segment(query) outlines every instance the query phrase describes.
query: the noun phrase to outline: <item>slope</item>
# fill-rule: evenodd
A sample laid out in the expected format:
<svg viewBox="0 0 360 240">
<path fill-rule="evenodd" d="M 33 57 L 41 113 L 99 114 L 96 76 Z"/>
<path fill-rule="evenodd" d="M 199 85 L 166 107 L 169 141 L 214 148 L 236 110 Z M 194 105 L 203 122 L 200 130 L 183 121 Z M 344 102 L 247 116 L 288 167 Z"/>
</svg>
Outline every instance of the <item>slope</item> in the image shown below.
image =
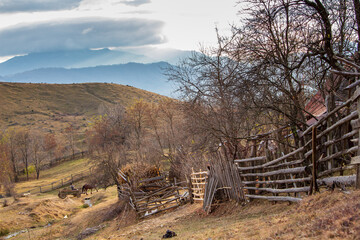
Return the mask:
<svg viewBox="0 0 360 240">
<path fill-rule="evenodd" d="M 115 84 L 99 83 L 71 84 L 40 84 L 0 82 L 0 129 L 12 126 L 26 126 L 35 129 L 39 129 L 45 132 L 59 132 L 71 123 L 75 123 L 80 129 L 85 127 L 90 119 L 98 113 L 98 109 L 101 104 L 119 104 L 125 106 L 132 104 L 135 100 L 143 98 L 146 101 L 155 102 L 159 101 L 163 96 L 129 86 Z"/>
</svg>

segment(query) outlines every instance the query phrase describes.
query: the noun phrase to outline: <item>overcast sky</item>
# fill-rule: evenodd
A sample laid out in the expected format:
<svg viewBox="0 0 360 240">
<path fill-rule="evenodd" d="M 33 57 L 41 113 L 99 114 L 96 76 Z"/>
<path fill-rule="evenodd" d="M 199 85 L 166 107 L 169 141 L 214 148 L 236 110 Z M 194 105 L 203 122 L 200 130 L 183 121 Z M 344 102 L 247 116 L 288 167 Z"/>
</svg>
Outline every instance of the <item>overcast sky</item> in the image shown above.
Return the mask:
<svg viewBox="0 0 360 240">
<path fill-rule="evenodd" d="M 98 48 L 111 47 L 132 47 L 153 46 L 186 50 L 198 50 L 199 44 L 210 45 L 214 44 L 216 39 L 215 26 L 219 28 L 220 32 L 225 33 L 229 32 L 229 24 L 236 22 L 237 16 L 236 0 L 0 0 L 0 57 L 25 54 L 31 52 L 52 51 L 66 49 Z"/>
</svg>

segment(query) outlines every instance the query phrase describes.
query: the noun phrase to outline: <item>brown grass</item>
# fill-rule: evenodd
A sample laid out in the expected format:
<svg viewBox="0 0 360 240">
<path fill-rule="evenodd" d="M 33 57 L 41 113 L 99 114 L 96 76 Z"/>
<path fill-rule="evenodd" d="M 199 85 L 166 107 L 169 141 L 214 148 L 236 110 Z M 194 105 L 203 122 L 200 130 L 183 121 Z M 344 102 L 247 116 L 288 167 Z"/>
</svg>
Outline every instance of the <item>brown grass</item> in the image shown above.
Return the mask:
<svg viewBox="0 0 360 240">
<path fill-rule="evenodd" d="M 141 98 L 146 101 L 155 102 L 160 100 L 162 96 L 147 91 L 124 85 L 103 83 L 65 84 L 39 84 L 17 83 L 10 83 L 0 82 L 0 129 L 12 126 L 24 126 L 46 132 L 51 131 L 59 133 L 72 122 L 83 132 L 92 116 L 96 115 L 100 104 L 111 104 L 118 103 L 124 106 L 129 106 L 135 101 Z"/>
<path fill-rule="evenodd" d="M 100 203 L 91 208 L 79 209 L 81 201 L 77 202 L 77 210 L 72 213 L 68 219 L 60 219 L 55 221 L 51 228 L 38 228 L 31 232 L 33 239 L 50 239 L 54 238 L 65 239 L 71 239 L 75 238 L 88 227 L 102 226 L 101 230 L 85 239 L 160 239 L 167 229 L 175 231 L 177 235 L 176 239 L 303 239 L 360 239 L 360 191 L 354 191 L 349 194 L 341 192 L 326 192 L 305 198 L 300 204 L 274 203 L 263 201 L 254 201 L 244 206 L 239 206 L 232 203 L 221 204 L 211 215 L 206 215 L 202 210 L 201 204 L 186 205 L 165 214 L 159 215 L 139 222 L 135 221 L 135 214 L 129 208 L 127 204 L 118 204 L 116 198 L 116 189 L 112 188 L 110 192 L 104 192 L 93 194 L 93 199 L 100 198 Z M 45 201 L 38 205 L 38 209 L 44 211 L 55 204 L 51 201 Z M 27 239 L 25 232 L 14 239 Z M 36 222 L 36 217 L 27 216 L 31 221 Z M 42 214 L 41 219 L 47 221 L 46 217 Z M 56 212 L 51 212 L 53 218 Z"/>
<path fill-rule="evenodd" d="M 27 181 L 16 183 L 15 187 L 16 193 L 21 193 L 44 185 L 48 185 L 54 182 L 56 182 L 64 178 L 67 180 L 69 180 L 71 176 L 90 169 L 89 159 L 85 158 L 65 162 L 55 167 L 41 171 L 40 174 L 40 179 L 38 180 L 35 179 Z M 79 187 L 81 186 L 76 186 Z"/>
</svg>

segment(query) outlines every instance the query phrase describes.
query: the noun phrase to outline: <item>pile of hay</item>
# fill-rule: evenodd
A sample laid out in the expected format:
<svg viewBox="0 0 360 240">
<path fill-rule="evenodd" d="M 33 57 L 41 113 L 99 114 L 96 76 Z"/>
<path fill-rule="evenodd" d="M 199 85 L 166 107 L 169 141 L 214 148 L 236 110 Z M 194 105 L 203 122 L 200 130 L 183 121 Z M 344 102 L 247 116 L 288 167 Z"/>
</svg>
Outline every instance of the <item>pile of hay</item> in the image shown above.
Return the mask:
<svg viewBox="0 0 360 240">
<path fill-rule="evenodd" d="M 156 166 L 145 163 L 129 163 L 131 164 L 126 164 L 121 170 L 126 176 L 130 182 L 135 183 L 136 183 L 144 179 L 160 176 L 160 169 Z M 121 178 L 119 179 L 121 183 L 125 183 L 125 181 Z"/>
</svg>

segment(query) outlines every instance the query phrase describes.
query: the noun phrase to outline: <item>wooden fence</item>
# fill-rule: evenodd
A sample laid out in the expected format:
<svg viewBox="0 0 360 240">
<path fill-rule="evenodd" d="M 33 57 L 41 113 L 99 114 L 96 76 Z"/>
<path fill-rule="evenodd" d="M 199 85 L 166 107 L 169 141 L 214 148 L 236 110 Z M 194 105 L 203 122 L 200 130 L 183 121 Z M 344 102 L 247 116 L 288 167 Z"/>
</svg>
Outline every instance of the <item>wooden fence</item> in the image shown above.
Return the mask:
<svg viewBox="0 0 360 240">
<path fill-rule="evenodd" d="M 327 114 L 312 126 L 299 134 L 303 144 L 295 150 L 277 157 L 274 156 L 269 149 L 265 149 L 265 154 L 257 157 L 255 152 L 252 157 L 244 159 L 238 159 L 234 161 L 238 166 L 241 176 L 243 186 L 246 192 L 246 197 L 251 198 L 265 199 L 273 201 L 291 201 L 295 202 L 300 201 L 304 194 L 310 194 L 318 190 L 318 182 L 317 178 L 323 178 L 336 173 L 343 175 L 346 170 L 353 168 L 351 164 L 351 158 L 359 154 L 359 128 L 360 124 L 358 111 L 350 111 L 356 108 L 352 105 L 359 99 L 360 91 L 358 88 L 352 97 L 344 103 Z M 342 116 L 340 120 L 333 122 L 332 120 L 335 115 Z"/>
<path fill-rule="evenodd" d="M 178 184 L 174 184 L 169 182 L 164 176 L 155 177 L 141 180 L 138 182 L 133 182 L 129 181 L 125 175 L 119 170 L 119 176 L 127 182 L 118 187 L 118 194 L 120 199 L 124 199 L 129 202 L 130 206 L 137 212 L 137 217 L 140 219 L 171 209 L 178 207 L 182 204 L 186 202 L 189 195 L 187 191 L 186 193 L 180 194 L 180 190 L 185 188 L 178 187 Z"/>
<path fill-rule="evenodd" d="M 194 172 L 194 170 L 192 170 L 191 179 L 192 186 L 192 190 L 193 200 L 196 201 L 204 201 L 205 187 L 207 176 L 207 172 L 199 170 L 201 171 L 199 172 Z"/>
<path fill-rule="evenodd" d="M 72 174 L 66 177 L 48 184 L 35 187 L 29 190 L 24 192 L 18 193 L 19 195 L 30 194 L 44 193 L 52 191 L 63 187 L 68 186 L 73 182 L 75 182 L 79 181 L 83 179 L 91 174 L 91 172 L 90 170 L 86 170 L 76 174 Z"/>
</svg>

